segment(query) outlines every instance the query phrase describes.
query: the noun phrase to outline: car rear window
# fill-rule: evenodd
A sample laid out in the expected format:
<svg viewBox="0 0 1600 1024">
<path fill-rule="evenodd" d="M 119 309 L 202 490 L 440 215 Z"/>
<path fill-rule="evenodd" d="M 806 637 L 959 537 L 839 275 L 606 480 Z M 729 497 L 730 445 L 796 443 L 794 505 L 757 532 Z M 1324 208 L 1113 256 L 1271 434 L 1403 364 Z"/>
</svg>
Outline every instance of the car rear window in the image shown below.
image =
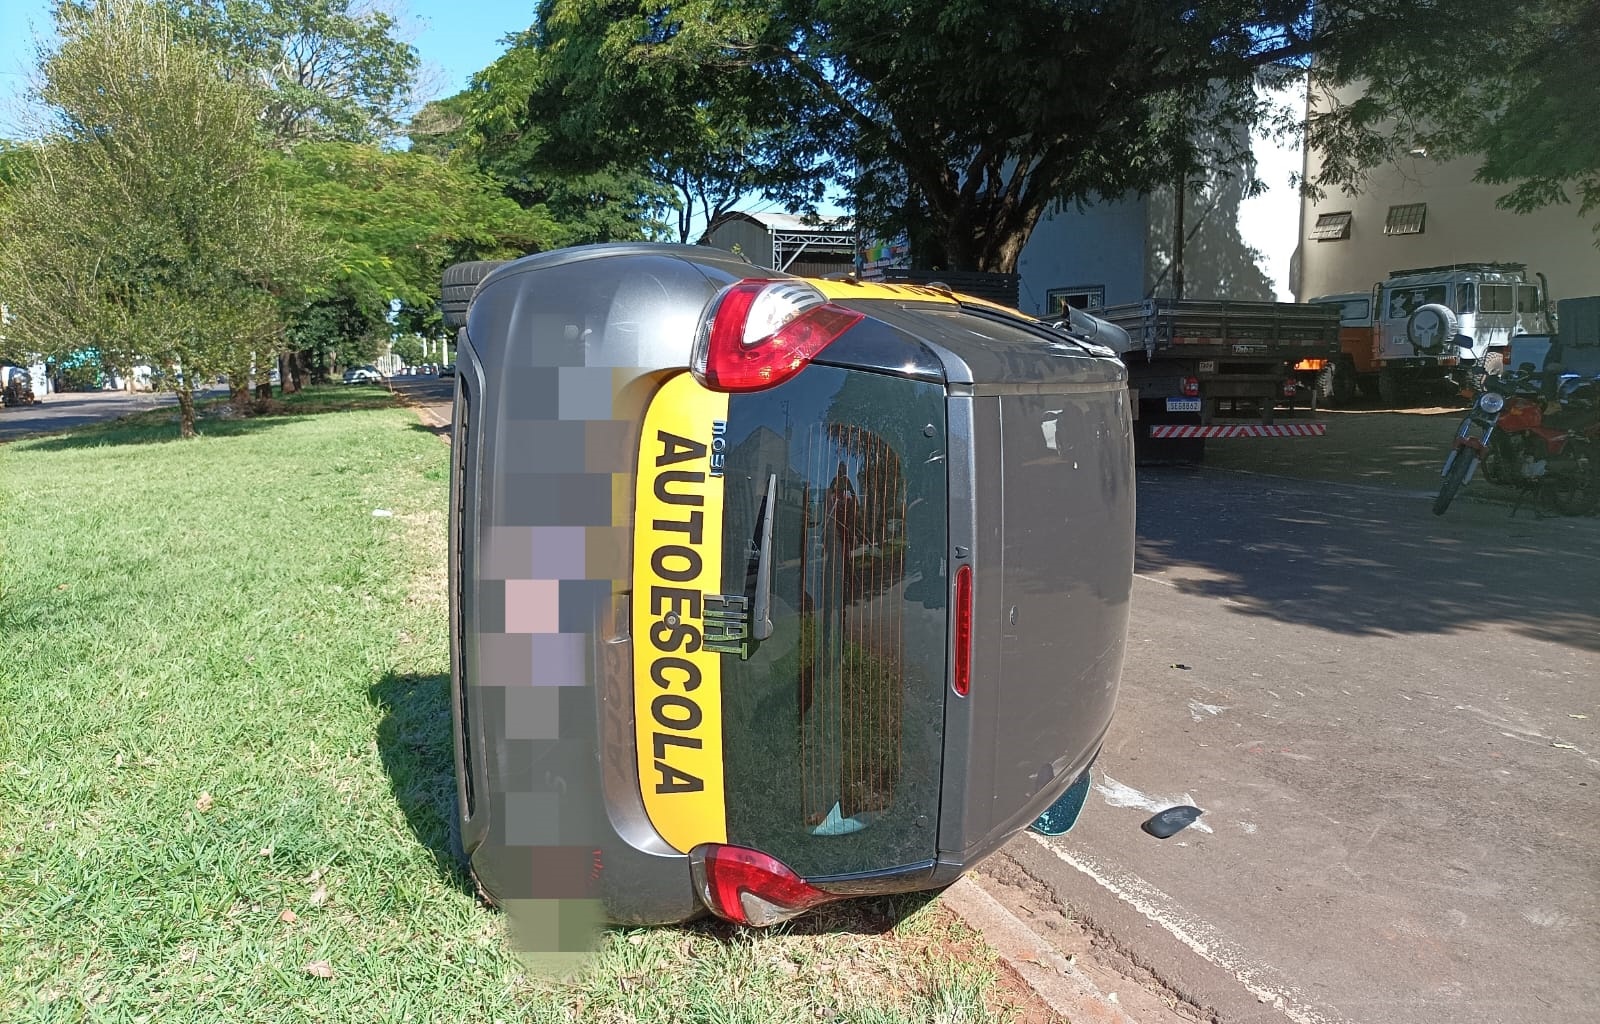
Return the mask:
<svg viewBox="0 0 1600 1024">
<path fill-rule="evenodd" d="M 845 368 L 813 366 L 786 385 L 759 394 L 733 396 L 729 406 L 725 471 L 724 584 L 732 591 L 753 589 L 762 503 L 772 480 L 776 497 L 772 559 L 773 633 L 747 660 L 725 657 L 723 693 L 728 842 L 762 849 L 810 878 L 879 871 L 926 861 L 934 856 L 945 677 L 947 495 L 944 454 L 944 393 L 938 385 Z"/>
</svg>

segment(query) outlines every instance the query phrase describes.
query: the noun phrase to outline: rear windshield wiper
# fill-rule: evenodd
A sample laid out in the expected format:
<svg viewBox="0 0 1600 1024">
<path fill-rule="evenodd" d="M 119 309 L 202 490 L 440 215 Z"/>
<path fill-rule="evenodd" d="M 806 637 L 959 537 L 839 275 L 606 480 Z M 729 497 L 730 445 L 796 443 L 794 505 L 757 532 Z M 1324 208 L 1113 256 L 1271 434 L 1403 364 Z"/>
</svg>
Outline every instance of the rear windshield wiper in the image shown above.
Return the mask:
<svg viewBox="0 0 1600 1024">
<path fill-rule="evenodd" d="M 751 624 L 751 638 L 757 641 L 768 639 L 774 632 L 771 618 L 772 588 L 772 550 L 775 545 L 774 528 L 774 519 L 777 494 L 777 474 L 770 474 L 761 514 L 761 520 L 756 543 L 756 572 Z"/>
</svg>

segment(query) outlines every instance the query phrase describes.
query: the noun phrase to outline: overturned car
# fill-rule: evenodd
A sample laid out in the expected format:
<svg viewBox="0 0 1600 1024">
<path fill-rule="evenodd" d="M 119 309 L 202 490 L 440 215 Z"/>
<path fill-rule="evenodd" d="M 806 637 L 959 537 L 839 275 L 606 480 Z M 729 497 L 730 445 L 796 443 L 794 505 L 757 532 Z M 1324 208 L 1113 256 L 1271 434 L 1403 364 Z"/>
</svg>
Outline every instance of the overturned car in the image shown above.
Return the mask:
<svg viewBox="0 0 1600 1024">
<path fill-rule="evenodd" d="M 1112 717 L 1123 658 L 1133 559 L 1134 491 L 1129 393 L 1123 364 L 1087 338 L 940 288 L 789 278 L 709 247 L 627 244 L 584 247 L 446 271 L 446 315 L 459 330 L 451 516 L 452 691 L 461 842 L 481 891 L 493 900 L 593 898 L 616 923 L 666 923 L 710 911 L 740 924 L 771 924 L 842 896 L 943 887 L 1084 781 Z"/>
</svg>

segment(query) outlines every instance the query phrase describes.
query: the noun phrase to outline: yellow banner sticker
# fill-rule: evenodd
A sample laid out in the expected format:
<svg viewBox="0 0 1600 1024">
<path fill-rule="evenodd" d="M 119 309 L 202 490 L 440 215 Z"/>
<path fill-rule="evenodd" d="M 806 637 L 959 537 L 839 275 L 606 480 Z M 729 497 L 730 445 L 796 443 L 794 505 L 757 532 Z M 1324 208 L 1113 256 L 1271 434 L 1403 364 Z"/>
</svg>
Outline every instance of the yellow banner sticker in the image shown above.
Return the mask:
<svg viewBox="0 0 1600 1024">
<path fill-rule="evenodd" d="M 636 750 L 644 806 L 655 829 L 671 847 L 685 853 L 702 842 L 726 842 L 721 691 L 721 654 L 709 649 L 706 636 L 707 604 L 721 604 L 722 580 L 723 484 L 721 473 L 729 396 L 704 389 L 688 372 L 671 378 L 655 396 L 645 414 L 639 452 L 635 502 L 632 618 Z"/>
</svg>

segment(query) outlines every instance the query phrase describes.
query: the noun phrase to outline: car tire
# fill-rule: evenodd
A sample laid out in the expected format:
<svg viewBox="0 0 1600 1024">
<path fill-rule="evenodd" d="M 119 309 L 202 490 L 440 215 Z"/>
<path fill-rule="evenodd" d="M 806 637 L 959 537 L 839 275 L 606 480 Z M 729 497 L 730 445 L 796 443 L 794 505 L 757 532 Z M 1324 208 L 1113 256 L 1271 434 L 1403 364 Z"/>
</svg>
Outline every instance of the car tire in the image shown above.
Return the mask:
<svg viewBox="0 0 1600 1024">
<path fill-rule="evenodd" d="M 481 280 L 507 261 L 471 261 L 451 265 L 442 272 L 441 309 L 445 325 L 452 330 L 465 326 L 467 310 L 473 293 Z"/>
</svg>

